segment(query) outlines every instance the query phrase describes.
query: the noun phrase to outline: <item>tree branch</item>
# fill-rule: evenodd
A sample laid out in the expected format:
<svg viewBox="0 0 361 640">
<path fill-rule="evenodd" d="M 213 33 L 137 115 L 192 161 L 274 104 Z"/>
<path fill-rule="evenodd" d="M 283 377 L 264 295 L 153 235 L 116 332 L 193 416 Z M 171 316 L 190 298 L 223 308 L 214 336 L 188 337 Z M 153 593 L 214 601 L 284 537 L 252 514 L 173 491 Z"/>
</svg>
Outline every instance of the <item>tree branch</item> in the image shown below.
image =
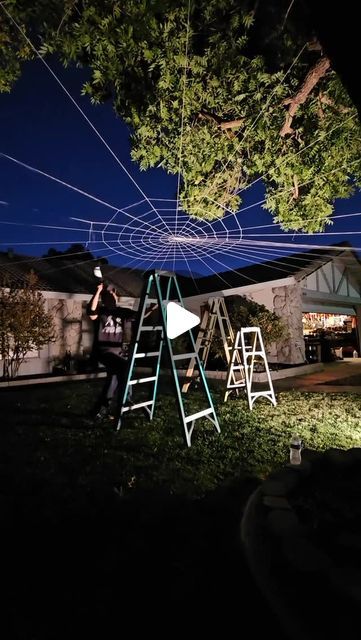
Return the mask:
<svg viewBox="0 0 361 640">
<path fill-rule="evenodd" d="M 211 114 L 203 110 L 199 112 L 197 117 L 201 119 L 205 119 L 216 124 L 216 126 L 222 130 L 227 130 L 237 128 L 241 126 L 244 122 L 244 118 L 235 120 L 227 121 L 223 121 L 220 117 L 215 114 Z"/>
<path fill-rule="evenodd" d="M 294 0 L 291 0 L 290 4 L 285 15 L 285 17 L 282 26 L 281 30 L 282 32 L 286 24 L 289 14 L 294 3 Z"/>
<path fill-rule="evenodd" d="M 345 113 L 350 111 L 350 108 L 342 105 L 336 105 L 333 99 L 328 96 L 327 94 L 322 94 L 324 93 L 320 92 L 319 97 L 320 103 L 325 105 L 334 107 L 335 109 L 341 113 Z"/>
<path fill-rule="evenodd" d="M 198 114 L 197 118 L 201 119 L 205 119 L 215 124 L 219 127 L 222 121 L 222 119 L 218 116 L 214 114 L 211 114 L 205 111 L 201 110 Z"/>
<path fill-rule="evenodd" d="M 280 132 L 280 136 L 283 137 L 294 132 L 291 126 L 294 116 L 299 106 L 305 102 L 312 91 L 321 78 L 325 76 L 326 73 L 331 66 L 330 59 L 326 56 L 322 56 L 307 74 L 305 80 L 297 93 L 293 98 L 289 98 L 284 101 L 283 105 L 289 105 L 285 122 Z"/>
<path fill-rule="evenodd" d="M 219 127 L 223 130 L 238 128 L 244 123 L 244 118 L 240 119 L 229 121 L 222 122 Z"/>
</svg>

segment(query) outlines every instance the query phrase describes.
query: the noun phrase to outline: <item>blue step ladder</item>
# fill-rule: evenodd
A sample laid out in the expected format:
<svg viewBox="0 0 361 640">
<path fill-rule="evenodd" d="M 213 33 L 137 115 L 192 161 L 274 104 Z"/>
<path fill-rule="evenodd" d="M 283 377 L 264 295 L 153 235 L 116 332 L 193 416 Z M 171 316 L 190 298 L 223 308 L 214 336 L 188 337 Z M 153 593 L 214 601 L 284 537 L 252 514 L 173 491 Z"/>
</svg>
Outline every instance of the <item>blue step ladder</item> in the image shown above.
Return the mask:
<svg viewBox="0 0 361 640">
<path fill-rule="evenodd" d="M 176 394 L 177 405 L 180 419 L 183 427 L 183 434 L 187 446 L 191 446 L 191 438 L 194 427 L 197 420 L 204 417 L 212 422 L 217 432 L 220 433 L 220 427 L 206 379 L 203 367 L 200 360 L 193 336 L 192 331 L 185 332 L 188 336 L 191 346 L 191 352 L 179 354 L 173 354 L 172 340 L 167 336 L 167 304 L 171 301 L 184 307 L 177 279 L 175 274 L 163 271 L 153 271 L 149 275 L 144 287 L 139 306 L 139 319 L 135 338 L 130 353 L 127 376 L 127 381 L 125 386 L 117 424 L 117 430 L 121 429 L 122 419 L 125 413 L 141 408 L 145 410 L 150 420 L 153 418 L 155 407 L 163 347 L 165 347 L 169 361 Z M 198 367 L 201 384 L 205 393 L 207 406 L 202 410 L 190 415 L 186 415 L 176 364 L 179 361 L 189 361 L 194 359 Z M 138 403 L 131 402 L 129 391 L 133 386 L 147 383 L 151 383 L 149 399 Z M 139 348 L 143 332 L 153 332 L 156 337 L 157 346 L 154 351 L 145 351 Z M 133 377 L 136 367 L 143 362 L 144 367 L 144 360 L 153 360 L 153 375 L 142 378 L 138 377 Z M 158 304 L 160 319 L 159 325 L 145 324 L 145 315 L 153 304 Z"/>
</svg>

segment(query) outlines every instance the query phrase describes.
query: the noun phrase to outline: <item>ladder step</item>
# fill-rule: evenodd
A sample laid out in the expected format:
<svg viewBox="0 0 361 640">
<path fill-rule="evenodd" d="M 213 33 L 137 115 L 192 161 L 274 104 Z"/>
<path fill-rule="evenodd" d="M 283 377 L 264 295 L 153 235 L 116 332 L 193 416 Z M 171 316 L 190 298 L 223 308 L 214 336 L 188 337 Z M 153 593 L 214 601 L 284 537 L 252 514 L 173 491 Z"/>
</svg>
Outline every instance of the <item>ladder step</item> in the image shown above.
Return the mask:
<svg viewBox="0 0 361 640">
<path fill-rule="evenodd" d="M 148 406 L 153 404 L 153 400 L 149 401 L 148 401 L 132 405 L 122 407 L 121 412 L 122 414 L 126 412 L 131 411 L 135 409 Z"/>
<path fill-rule="evenodd" d="M 227 389 L 231 389 L 244 388 L 246 385 L 240 381 L 240 383 L 239 384 L 235 384 L 229 385 L 228 384 Z"/>
<path fill-rule="evenodd" d="M 173 361 L 180 360 L 190 359 L 197 356 L 197 353 L 195 352 L 191 352 L 193 353 L 188 353 L 173 355 Z"/>
<path fill-rule="evenodd" d="M 232 365 L 231 370 L 232 371 L 238 371 L 243 369 L 244 368 L 243 365 Z"/>
<path fill-rule="evenodd" d="M 251 392 L 249 394 L 251 398 L 255 398 L 263 396 L 264 397 L 271 398 L 269 397 L 273 398 L 273 394 L 271 390 L 267 390 L 269 391 Z"/>
<path fill-rule="evenodd" d="M 149 326 L 142 326 L 140 329 L 140 331 L 156 331 L 161 330 L 164 328 L 161 326 L 151 326 L 147 325 Z"/>
<path fill-rule="evenodd" d="M 251 355 L 257 356 L 261 356 L 264 357 L 264 352 L 262 351 L 252 351 L 252 349 L 250 348 L 245 347 L 244 351 L 247 356 L 247 357 Z"/>
<path fill-rule="evenodd" d="M 194 414 L 186 417 L 185 419 L 185 423 L 186 423 L 190 422 L 199 418 L 211 414 L 209 413 L 214 413 L 213 409 L 211 408 L 209 408 Z"/>
<path fill-rule="evenodd" d="M 134 358 L 138 358 L 153 357 L 158 356 L 160 352 L 158 351 L 159 352 L 154 352 L 138 353 L 134 355 Z"/>
<path fill-rule="evenodd" d="M 140 384 L 148 382 L 155 381 L 157 377 L 158 376 L 151 376 L 153 377 L 149 377 L 141 379 L 137 379 L 129 381 L 128 385 L 133 385 Z"/>
<path fill-rule="evenodd" d="M 258 327 L 242 327 L 241 329 L 241 333 L 251 333 L 260 335 L 260 328 Z"/>
<path fill-rule="evenodd" d="M 149 304 L 147 303 L 155 304 L 153 303 L 158 303 L 158 299 L 156 298 L 147 298 L 146 303 Z"/>
</svg>

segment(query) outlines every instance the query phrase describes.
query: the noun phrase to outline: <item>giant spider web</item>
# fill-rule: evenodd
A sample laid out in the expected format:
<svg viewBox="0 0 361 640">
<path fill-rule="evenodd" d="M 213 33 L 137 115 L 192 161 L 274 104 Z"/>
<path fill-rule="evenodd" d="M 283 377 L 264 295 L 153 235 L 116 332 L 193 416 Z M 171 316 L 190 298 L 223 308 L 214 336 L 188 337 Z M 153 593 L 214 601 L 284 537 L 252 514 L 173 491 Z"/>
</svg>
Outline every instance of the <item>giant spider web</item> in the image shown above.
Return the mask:
<svg viewBox="0 0 361 640">
<path fill-rule="evenodd" d="M 195 262 L 200 263 L 205 262 L 210 258 L 217 261 L 217 255 L 226 258 L 235 254 L 237 245 L 242 241 L 242 229 L 236 215 L 229 216 L 227 221 L 223 220 L 208 221 L 193 218 L 179 209 L 178 200 L 153 200 L 151 203 L 154 208 L 150 209 L 148 200 L 143 200 L 118 211 L 109 219 L 105 221 L 86 220 L 78 218 L 74 219 L 88 226 L 87 245 L 93 252 L 105 247 L 114 255 L 118 254 L 129 261 L 145 268 L 161 268 L 165 265 L 173 264 L 174 269 L 187 266 L 191 274 Z M 166 203 L 166 206 L 154 206 L 153 202 Z"/>
</svg>

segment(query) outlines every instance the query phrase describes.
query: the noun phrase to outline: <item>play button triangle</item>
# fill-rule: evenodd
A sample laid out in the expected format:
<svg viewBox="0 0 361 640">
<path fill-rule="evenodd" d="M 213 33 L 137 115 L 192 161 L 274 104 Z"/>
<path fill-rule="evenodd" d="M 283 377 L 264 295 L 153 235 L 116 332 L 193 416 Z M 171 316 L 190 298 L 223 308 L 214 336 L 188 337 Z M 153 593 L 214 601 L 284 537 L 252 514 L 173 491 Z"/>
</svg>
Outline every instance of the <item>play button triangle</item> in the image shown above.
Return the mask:
<svg viewBox="0 0 361 640">
<path fill-rule="evenodd" d="M 167 336 L 171 339 L 175 338 L 192 328 L 200 323 L 200 318 L 196 315 L 188 311 L 183 307 L 178 304 L 170 301 L 167 305 L 167 319 L 166 326 Z"/>
</svg>

